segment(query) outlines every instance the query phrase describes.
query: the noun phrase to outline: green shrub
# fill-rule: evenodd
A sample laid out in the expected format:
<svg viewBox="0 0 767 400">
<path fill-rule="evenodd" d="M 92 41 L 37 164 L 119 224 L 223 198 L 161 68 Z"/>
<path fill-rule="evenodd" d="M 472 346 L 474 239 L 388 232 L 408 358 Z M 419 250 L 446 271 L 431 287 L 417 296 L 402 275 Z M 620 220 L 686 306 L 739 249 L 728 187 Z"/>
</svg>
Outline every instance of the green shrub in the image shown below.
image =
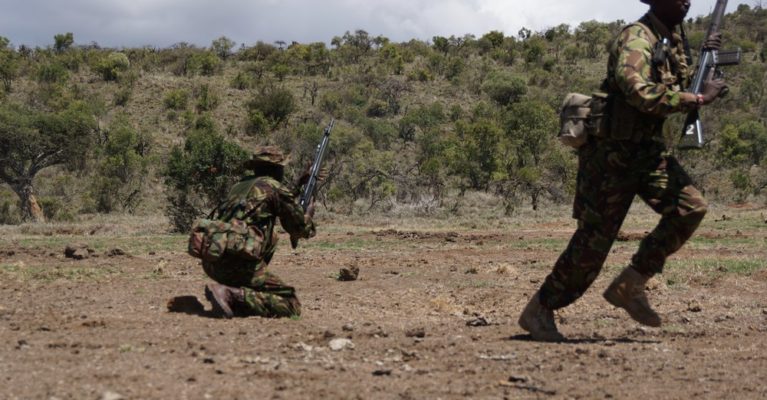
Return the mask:
<svg viewBox="0 0 767 400">
<path fill-rule="evenodd" d="M 119 79 L 121 75 L 127 72 L 130 68 L 130 62 L 127 55 L 121 52 L 113 52 L 99 62 L 95 68 L 105 81 L 114 81 Z"/>
<path fill-rule="evenodd" d="M 168 92 L 165 96 L 163 101 L 166 109 L 178 111 L 186 109 L 189 97 L 189 93 L 182 89 L 175 89 Z"/>
<path fill-rule="evenodd" d="M 219 105 L 220 99 L 218 95 L 215 91 L 211 89 L 209 85 L 205 84 L 199 87 L 196 91 L 196 95 L 197 101 L 196 108 L 198 112 L 212 111 Z"/>
<path fill-rule="evenodd" d="M 230 187 L 239 177 L 242 163 L 249 157 L 248 153 L 236 144 L 227 140 L 203 123 L 203 128 L 194 128 L 187 133 L 184 145 L 174 147 L 171 151 L 166 168 L 163 172 L 164 180 L 167 190 L 168 205 L 165 212 L 178 232 L 187 232 L 195 218 L 206 214 L 223 199 Z"/>
<path fill-rule="evenodd" d="M 481 90 L 497 103 L 501 105 L 508 105 L 518 101 L 527 93 L 527 85 L 523 79 L 501 71 L 497 71 L 489 73 L 481 87 Z"/>
<path fill-rule="evenodd" d="M 290 114 L 294 111 L 296 106 L 294 97 L 288 89 L 282 88 L 270 87 L 263 90 L 246 104 L 250 116 L 255 111 L 259 111 L 269 122 L 272 128 L 274 128 L 287 119 Z"/>
</svg>

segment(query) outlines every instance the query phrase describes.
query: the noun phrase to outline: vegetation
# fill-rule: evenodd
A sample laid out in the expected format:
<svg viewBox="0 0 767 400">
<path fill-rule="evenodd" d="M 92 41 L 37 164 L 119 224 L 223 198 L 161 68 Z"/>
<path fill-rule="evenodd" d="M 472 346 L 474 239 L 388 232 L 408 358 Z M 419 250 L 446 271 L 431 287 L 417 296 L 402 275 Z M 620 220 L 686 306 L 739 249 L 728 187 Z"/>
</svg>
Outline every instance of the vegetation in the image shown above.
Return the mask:
<svg viewBox="0 0 767 400">
<path fill-rule="evenodd" d="M 182 42 L 166 48 L 103 49 L 96 44 L 78 45 L 72 32 L 54 36 L 52 46 L 34 49 L 0 38 L 0 124 L 0 223 L 45 219 L 47 204 L 50 218 L 71 218 L 83 213 L 167 213 L 177 229 L 185 229 L 194 217 L 204 214 L 237 176 L 239 163 L 256 144 L 276 144 L 291 152 L 291 174 L 310 158 L 322 126 L 333 116 L 339 121 L 331 141 L 330 174 L 320 198 L 325 207 L 340 213 L 386 211 L 400 205 L 421 214 L 460 212 L 466 193 L 480 192 L 510 215 L 521 208 L 568 202 L 574 186 L 575 154 L 555 141 L 558 105 L 567 92 L 593 92 L 603 78 L 607 44 L 626 23 L 589 21 L 573 27 L 564 24 L 537 33 L 523 28 L 515 35 L 493 30 L 481 36 L 435 37 L 430 41 L 411 40 L 400 44 L 360 30 L 333 37 L 328 48 L 324 43 L 258 43 L 237 48 L 226 36 L 214 39 L 208 49 Z M 767 189 L 767 49 L 767 9 L 742 5 L 725 19 L 725 47 L 741 46 L 745 53 L 743 65 L 727 69 L 730 96 L 703 110 L 707 141 L 702 151 L 676 154 L 709 200 L 723 202 L 764 202 Z M 701 45 L 708 17 L 691 18 L 686 25 L 694 49 Z M 681 119 L 671 118 L 665 135 L 671 149 L 676 144 Z"/>
</svg>

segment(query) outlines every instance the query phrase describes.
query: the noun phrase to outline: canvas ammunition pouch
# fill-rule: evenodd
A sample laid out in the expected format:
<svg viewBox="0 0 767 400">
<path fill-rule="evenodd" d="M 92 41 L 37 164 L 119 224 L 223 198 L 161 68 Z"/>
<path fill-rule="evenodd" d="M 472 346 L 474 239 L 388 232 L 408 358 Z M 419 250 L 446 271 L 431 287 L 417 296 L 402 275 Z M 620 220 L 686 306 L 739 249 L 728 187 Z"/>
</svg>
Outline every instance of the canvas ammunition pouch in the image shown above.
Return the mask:
<svg viewBox="0 0 767 400">
<path fill-rule="evenodd" d="M 264 235 L 261 230 L 247 225 L 243 220 L 233 219 L 229 222 L 212 219 L 200 219 L 194 223 L 188 242 L 188 253 L 194 257 L 207 261 L 215 261 L 226 255 L 248 260 L 260 260 L 262 256 L 262 249 L 264 242 Z"/>
<path fill-rule="evenodd" d="M 601 92 L 597 92 L 590 96 L 578 93 L 570 93 L 565 97 L 560 110 L 560 129 L 558 135 L 559 140 L 564 144 L 574 148 L 578 148 L 586 143 L 588 135 L 593 135 L 599 137 L 604 137 L 608 136 L 607 130 L 609 129 L 609 119 L 607 114 L 609 101 L 608 94 Z"/>
</svg>

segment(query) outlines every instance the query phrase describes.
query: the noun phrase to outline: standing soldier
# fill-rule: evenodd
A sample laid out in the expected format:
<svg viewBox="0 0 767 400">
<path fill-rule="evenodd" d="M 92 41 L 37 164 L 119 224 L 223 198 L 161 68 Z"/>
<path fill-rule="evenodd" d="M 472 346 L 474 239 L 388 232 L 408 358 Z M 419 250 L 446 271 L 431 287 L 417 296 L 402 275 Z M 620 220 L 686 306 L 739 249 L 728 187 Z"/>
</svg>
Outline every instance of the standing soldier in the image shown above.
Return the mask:
<svg viewBox="0 0 767 400">
<path fill-rule="evenodd" d="M 714 101 L 726 86 L 722 80 L 707 80 L 702 94 L 685 93 L 693 72 L 685 50 L 684 32 L 681 25 L 690 7 L 690 0 L 640 0 L 650 6 L 650 11 L 637 22 L 623 29 L 612 45 L 603 89 L 609 94 L 609 131 L 603 137 L 589 136 L 587 143 L 578 149 L 579 167 L 573 215 L 578 221 L 578 228 L 540 289 L 532 297 L 519 319 L 520 326 L 531 334 L 535 341 L 560 341 L 564 339 L 556 327 L 553 311 L 567 306 L 580 298 L 598 275 L 635 196 L 639 195 L 661 218 L 657 226 L 640 244 L 630 263 L 608 287 L 603 296 L 610 304 L 625 309 L 633 319 L 642 324 L 655 327 L 661 326 L 661 319 L 651 307 L 644 292 L 647 280 L 662 271 L 666 258 L 679 249 L 697 228 L 707 211 L 707 203 L 678 162 L 667 150 L 662 140 L 663 124 L 668 114 L 690 111 Z M 713 35 L 705 43 L 706 48 L 719 49 L 721 37 Z"/>
<path fill-rule="evenodd" d="M 273 230 L 278 217 L 282 226 L 290 235 L 292 239 L 309 238 L 315 236 L 315 227 L 312 218 L 315 210 L 312 201 L 305 212 L 297 203 L 298 189 L 309 176 L 305 173 L 291 190 L 283 184 L 285 157 L 278 147 L 268 146 L 258 149 L 243 167 L 253 171 L 253 175 L 247 176 L 232 187 L 224 202 L 215 211 L 215 218 L 224 222 L 230 222 L 236 219 L 244 221 L 247 226 L 253 228 L 262 244 L 260 257 L 256 260 L 246 260 L 226 254 L 216 261 L 203 261 L 203 268 L 207 275 L 219 283 L 206 285 L 205 296 L 212 304 L 214 313 L 229 318 L 233 316 L 291 317 L 300 315 L 301 308 L 293 287 L 284 284 L 278 277 L 266 269 L 274 253 L 277 241 Z"/>
</svg>

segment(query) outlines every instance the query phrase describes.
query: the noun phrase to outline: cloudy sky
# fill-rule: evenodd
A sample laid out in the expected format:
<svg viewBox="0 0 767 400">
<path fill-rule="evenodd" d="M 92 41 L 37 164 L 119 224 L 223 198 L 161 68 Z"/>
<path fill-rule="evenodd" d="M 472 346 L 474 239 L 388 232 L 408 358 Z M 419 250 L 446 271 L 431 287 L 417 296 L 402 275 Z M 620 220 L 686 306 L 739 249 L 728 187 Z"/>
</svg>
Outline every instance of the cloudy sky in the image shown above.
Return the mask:
<svg viewBox="0 0 767 400">
<path fill-rule="evenodd" d="M 5 36 L 15 45 L 52 46 L 54 34 L 73 32 L 76 44 L 96 43 L 106 47 L 132 47 L 145 46 L 166 47 L 181 41 L 207 47 L 213 39 L 224 36 L 249 46 L 259 40 L 269 43 L 277 41 L 309 43 L 320 41 L 327 42 L 347 31 L 362 29 L 374 36 L 382 35 L 396 42 L 418 39 L 429 40 L 436 35 L 446 36 L 470 34 L 481 35 L 493 29 L 515 36 L 522 26 L 537 32 L 564 22 L 576 27 L 580 22 L 594 19 L 605 22 L 621 19 L 631 21 L 640 16 L 648 7 L 637 0 L 63 0 L 0 0 L 0 36 Z M 716 0 L 692 0 L 691 16 L 706 14 L 712 10 Z M 738 4 L 756 5 L 760 0 L 730 0 L 728 11 L 734 10 Z"/>
</svg>

